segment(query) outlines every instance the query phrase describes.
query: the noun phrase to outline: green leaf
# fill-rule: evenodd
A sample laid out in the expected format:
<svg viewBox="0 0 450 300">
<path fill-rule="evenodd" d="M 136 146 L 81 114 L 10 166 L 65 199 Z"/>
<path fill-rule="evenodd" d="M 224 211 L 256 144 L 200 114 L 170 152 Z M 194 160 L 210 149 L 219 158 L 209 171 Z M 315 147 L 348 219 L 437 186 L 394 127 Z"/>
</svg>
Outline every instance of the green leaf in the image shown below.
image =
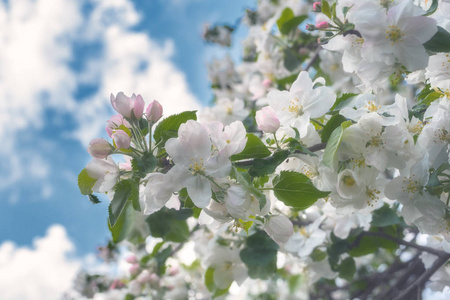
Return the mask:
<svg viewBox="0 0 450 300">
<path fill-rule="evenodd" d="M 299 209 L 306 209 L 312 205 L 320 198 L 326 197 L 331 192 L 324 192 L 317 189 L 312 183 L 306 175 L 297 172 L 289 171 L 282 171 L 279 176 L 273 188 L 274 193 L 278 200 L 282 201 L 285 205 Z"/>
<path fill-rule="evenodd" d="M 345 121 L 338 127 L 333 131 L 327 143 L 327 145 L 325 149 L 322 162 L 325 166 L 332 167 L 333 167 L 334 162 L 339 146 L 341 142 L 344 130 L 346 128 L 352 124 L 352 122 L 350 121 Z"/>
<path fill-rule="evenodd" d="M 171 245 L 155 255 L 155 259 L 157 263 L 157 274 L 160 276 L 164 274 L 166 270 L 166 266 L 165 265 L 166 261 L 170 256 L 172 252 L 172 248 Z"/>
<path fill-rule="evenodd" d="M 351 7 L 343 7 L 342 11 L 343 13 L 344 18 L 345 18 L 348 12 Z"/>
<path fill-rule="evenodd" d="M 290 276 L 288 281 L 288 285 L 290 294 L 294 294 L 299 287 L 300 287 L 302 282 L 302 278 L 301 275 L 293 275 L 295 276 Z"/>
<path fill-rule="evenodd" d="M 431 5 L 430 8 L 429 8 L 424 16 L 428 16 L 432 14 L 436 11 L 438 7 L 438 2 L 440 1 L 436 0 L 433 0 Z"/>
<path fill-rule="evenodd" d="M 334 104 L 330 110 L 332 111 L 335 110 L 339 110 L 344 107 L 347 102 L 349 102 L 346 100 L 348 100 L 356 96 L 357 96 L 357 94 L 351 93 L 344 93 L 338 98 L 336 100 Z"/>
<path fill-rule="evenodd" d="M 98 198 L 97 196 L 90 194 L 91 195 L 87 195 L 91 203 L 96 204 L 102 203 L 101 202 Z"/>
<path fill-rule="evenodd" d="M 123 180 L 116 184 L 114 196 L 108 208 L 109 214 L 109 223 L 111 227 L 115 227 L 114 226 L 119 218 L 124 209 L 127 202 L 130 197 L 132 192 L 132 188 L 129 180 Z"/>
<path fill-rule="evenodd" d="M 354 259 L 351 257 L 346 257 L 341 263 L 339 269 L 339 277 L 340 277 L 347 280 L 347 281 L 351 281 L 353 278 L 356 271 L 356 267 Z"/>
<path fill-rule="evenodd" d="M 170 138 L 178 136 L 178 130 L 181 124 L 185 123 L 189 120 L 197 120 L 196 111 L 187 111 L 179 114 L 173 115 L 168 117 L 163 120 L 156 126 L 153 136 L 157 145 L 158 143 L 161 149 L 164 146 L 166 141 Z"/>
<path fill-rule="evenodd" d="M 186 219 L 190 217 L 193 213 L 191 209 L 183 209 L 179 210 L 163 208 L 162 209 L 154 213 L 147 217 L 146 221 L 149 226 L 152 237 L 160 237 L 167 241 L 180 242 L 184 242 L 188 239 L 190 234 Z"/>
<path fill-rule="evenodd" d="M 390 250 L 394 250 L 398 248 L 398 244 L 395 242 L 381 237 L 367 236 L 363 236 L 357 240 L 358 237 L 354 237 L 349 239 L 349 243 L 354 246 L 348 251 L 348 254 L 354 257 L 362 256 L 376 252 L 378 249 L 382 248 Z M 394 237 L 401 238 L 396 226 L 392 224 L 391 226 L 383 227 L 383 232 Z M 371 228 L 370 230 L 372 233 L 380 230 L 376 228 Z"/>
<path fill-rule="evenodd" d="M 248 173 L 243 172 L 239 172 L 236 168 L 233 168 L 232 174 L 236 179 L 239 184 L 248 192 L 254 196 L 259 201 L 260 205 L 260 210 L 262 210 L 264 206 L 265 206 L 267 201 L 265 195 L 260 190 L 253 186 L 251 179 Z"/>
<path fill-rule="evenodd" d="M 95 184 L 97 180 L 89 176 L 86 169 L 85 168 L 79 173 L 78 178 L 78 186 L 81 193 L 81 194 L 86 195 L 90 195 L 94 192 L 93 191 L 92 189 Z"/>
<path fill-rule="evenodd" d="M 326 123 L 321 133 L 321 139 L 323 143 L 329 142 L 328 141 L 333 131 L 345 121 L 347 120 L 345 117 L 339 114 L 335 115 Z"/>
<path fill-rule="evenodd" d="M 157 161 L 155 156 L 151 153 L 146 151 L 143 155 L 137 158 L 133 158 L 131 162 L 132 170 L 135 177 L 141 177 L 139 178 L 145 177 L 146 174 L 150 173 L 155 169 Z"/>
<path fill-rule="evenodd" d="M 298 151 L 300 151 L 305 154 L 312 156 L 316 156 L 318 155 L 313 152 L 312 152 L 305 146 L 296 138 L 289 138 L 285 140 L 285 143 L 287 143 L 291 153 L 298 153 Z"/>
<path fill-rule="evenodd" d="M 241 260 L 245 263 L 248 269 L 249 277 L 255 279 L 255 278 L 266 279 L 277 270 L 277 253 L 279 246 L 263 231 L 258 231 L 247 239 L 245 248 L 241 250 L 240 255 Z"/>
<path fill-rule="evenodd" d="M 285 66 L 287 70 L 291 71 L 291 72 L 297 69 L 300 65 L 302 61 L 301 60 L 293 50 L 289 48 L 285 48 L 283 51 L 284 55 L 284 66 Z"/>
<path fill-rule="evenodd" d="M 389 208 L 389 206 L 385 204 L 384 206 L 379 209 L 375 210 L 373 213 L 371 225 L 377 227 L 384 227 L 397 224 L 403 224 L 402 220 L 401 219 L 393 209 Z"/>
<path fill-rule="evenodd" d="M 142 211 L 141 210 L 139 199 L 139 183 L 134 181 L 130 181 L 131 191 L 130 197 L 134 210 L 138 211 Z"/>
<path fill-rule="evenodd" d="M 123 299 L 126 300 L 134 300 L 135 298 L 135 296 L 131 294 L 126 294 L 125 298 Z"/>
<path fill-rule="evenodd" d="M 215 269 L 210 267 L 209 267 L 206 272 L 205 275 L 205 285 L 209 291 L 213 294 L 212 298 L 214 299 L 214 298 L 218 297 L 227 293 L 231 284 L 225 289 L 220 289 L 217 287 L 216 286 L 214 280 L 214 275 Z"/>
<path fill-rule="evenodd" d="M 213 276 L 215 269 L 211 267 L 210 267 L 206 270 L 205 275 L 205 285 L 210 292 L 214 292 L 215 288 L 215 284 L 214 281 Z"/>
<path fill-rule="evenodd" d="M 273 173 L 278 166 L 279 165 L 289 156 L 289 151 L 287 150 L 282 150 L 284 151 L 275 152 L 271 157 L 263 159 L 255 159 L 253 162 L 252 166 L 248 171 L 250 175 L 254 177 L 267 175 Z"/>
<path fill-rule="evenodd" d="M 146 118 L 141 118 L 139 121 L 139 128 L 141 132 L 141 134 L 145 137 L 149 132 L 148 122 Z"/>
<path fill-rule="evenodd" d="M 325 259 L 327 255 L 326 252 L 324 252 L 316 248 L 311 254 L 310 256 L 313 261 L 317 262 L 321 261 Z"/>
<path fill-rule="evenodd" d="M 443 28 L 439 26 L 438 25 L 438 30 L 436 34 L 429 40 L 425 43 L 422 45 L 426 48 L 424 49 L 435 52 L 450 52 L 450 33 Z"/>
<path fill-rule="evenodd" d="M 296 16 L 285 22 L 282 26 L 280 30 L 281 33 L 285 35 L 289 34 L 292 30 L 296 28 L 308 18 L 308 16 L 306 15 L 302 15 L 300 16 Z"/>
<path fill-rule="evenodd" d="M 264 158 L 270 155 L 271 153 L 261 140 L 261 139 L 256 136 L 256 135 L 248 133 L 246 136 L 247 138 L 247 142 L 244 149 L 241 153 L 231 156 L 231 160 L 233 161 L 245 159 L 256 158 Z"/>
<path fill-rule="evenodd" d="M 247 234 L 248 237 L 248 232 L 251 227 L 253 223 L 253 221 L 245 221 L 241 219 L 239 219 L 239 222 L 242 227 Z"/>
<path fill-rule="evenodd" d="M 340 255 L 347 252 L 349 247 L 349 244 L 347 240 L 344 240 L 339 238 L 335 236 L 333 232 L 332 232 L 330 236 L 330 237 L 332 244 L 330 244 L 327 248 L 328 261 L 332 270 L 334 271 L 338 271 L 338 264 L 340 259 Z"/>
<path fill-rule="evenodd" d="M 330 9 L 329 3 L 325 0 L 322 0 L 321 12 L 326 15 L 329 19 L 332 19 L 332 15 Z"/>
<path fill-rule="evenodd" d="M 121 214 L 116 222 L 113 227 L 108 221 L 108 227 L 111 233 L 113 242 L 118 243 L 122 241 L 127 238 L 128 234 L 130 233 L 133 228 L 134 224 L 134 212 L 132 206 L 127 203 L 124 209 L 124 213 Z"/>
<path fill-rule="evenodd" d="M 282 31 L 283 25 L 287 22 L 295 17 L 295 16 L 292 10 L 288 7 L 284 9 L 281 15 L 277 21 L 276 22 L 279 30 L 284 34 Z"/>
</svg>

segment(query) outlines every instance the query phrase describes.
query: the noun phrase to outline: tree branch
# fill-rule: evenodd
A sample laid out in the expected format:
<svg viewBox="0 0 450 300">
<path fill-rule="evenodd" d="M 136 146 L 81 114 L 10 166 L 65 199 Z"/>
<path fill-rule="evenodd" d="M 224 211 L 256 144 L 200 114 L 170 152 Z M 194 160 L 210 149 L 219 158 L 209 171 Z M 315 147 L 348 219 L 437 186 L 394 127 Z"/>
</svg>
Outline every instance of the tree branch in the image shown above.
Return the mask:
<svg viewBox="0 0 450 300">
<path fill-rule="evenodd" d="M 415 292 L 420 292 L 423 288 L 425 284 L 434 273 L 443 265 L 450 260 L 450 253 L 442 252 L 443 254 L 440 255 L 429 269 L 424 272 L 419 278 L 398 296 L 393 300 L 402 300 L 411 299 L 410 296 Z"/>
<path fill-rule="evenodd" d="M 427 252 L 437 256 L 441 256 L 445 252 L 437 250 L 433 248 L 428 247 L 405 241 L 401 239 L 394 237 L 383 232 L 364 232 L 360 234 L 363 235 L 377 237 L 381 237 L 395 242 L 401 245 L 417 249 L 418 250 Z"/>
<path fill-rule="evenodd" d="M 307 148 L 310 152 L 314 152 L 319 151 L 325 149 L 326 145 L 326 143 L 320 143 L 318 144 L 317 144 Z M 250 166 L 254 163 L 252 162 L 256 159 L 248 159 L 250 160 L 246 160 L 235 162 L 235 165 L 238 167 L 243 167 Z M 294 153 L 299 154 L 308 154 L 304 152 L 299 150 L 295 150 Z M 274 156 L 272 155 L 270 156 L 262 159 L 264 160 L 268 160 L 272 158 Z"/>
</svg>

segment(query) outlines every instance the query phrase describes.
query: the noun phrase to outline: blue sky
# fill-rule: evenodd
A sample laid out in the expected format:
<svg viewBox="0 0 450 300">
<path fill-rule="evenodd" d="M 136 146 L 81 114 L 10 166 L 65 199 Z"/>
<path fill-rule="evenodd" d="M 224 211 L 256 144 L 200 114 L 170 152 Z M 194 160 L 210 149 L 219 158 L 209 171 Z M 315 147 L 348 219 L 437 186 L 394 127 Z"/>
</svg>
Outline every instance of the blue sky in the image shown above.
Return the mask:
<svg viewBox="0 0 450 300">
<path fill-rule="evenodd" d="M 106 133 L 99 131 L 113 112 L 108 108 L 109 94 L 130 88 L 130 78 L 125 78 L 126 86 L 120 87 L 121 74 L 117 74 L 117 83 L 111 91 L 101 94 L 102 84 L 93 80 L 81 80 L 81 76 L 89 76 L 87 69 L 88 64 L 95 64 L 105 52 L 105 42 L 97 39 L 120 22 L 113 20 L 115 14 L 122 14 L 125 7 L 129 7 L 129 15 L 139 14 L 142 20 L 126 27 L 126 34 L 143 33 L 159 48 L 170 42 L 173 48 L 171 55 L 159 54 L 144 59 L 141 68 L 152 68 L 151 63 L 161 55 L 183 79 L 166 80 L 167 86 L 158 86 L 158 96 L 164 95 L 164 89 L 170 89 L 184 80 L 187 84 L 186 89 L 180 88 L 180 94 L 185 90 L 191 93 L 187 98 L 196 99 L 205 106 L 212 97 L 208 85 L 206 63 L 215 55 L 219 57 L 226 52 L 218 47 L 205 44 L 200 37 L 204 23 L 234 23 L 254 1 L 235 0 L 231 1 L 153 1 L 110 1 L 126 4 L 104 9 L 102 19 L 104 24 L 97 36 L 85 38 L 89 34 L 83 26 L 74 29 L 68 24 L 68 35 L 74 35 L 73 39 L 68 38 L 65 32 L 56 33 L 54 39 L 67 39 L 63 47 L 71 54 L 53 64 L 56 69 L 60 63 L 70 73 L 62 84 L 70 86 L 71 91 L 62 92 L 54 89 L 49 82 L 40 87 L 39 83 L 27 82 L 23 87 L 14 85 L 0 86 L 5 94 L 15 93 L 13 88 L 24 89 L 29 85 L 35 89 L 35 93 L 24 94 L 30 99 L 14 97 L 0 101 L 21 101 L 23 107 L 35 106 L 39 112 L 20 117 L 39 118 L 39 120 L 15 120 L 14 114 L 20 115 L 23 108 L 4 110 L 1 114 L 9 114 L 13 122 L 26 122 L 25 127 L 13 126 L 14 134 L 5 133 L 6 138 L 14 139 L 13 144 L 2 154 L 6 162 L 12 154 L 11 161 L 0 165 L 0 175 L 3 182 L 0 187 L 0 241 L 11 240 L 18 245 L 30 245 L 34 236 L 43 234 L 48 226 L 55 223 L 63 224 L 75 243 L 78 253 L 83 254 L 92 251 L 98 243 L 106 242 L 108 235 L 105 221 L 107 202 L 93 207 L 78 191 L 75 177 L 90 159 L 85 149 L 86 143 L 94 134 L 78 132 L 81 121 L 89 129 L 89 133 L 96 130 L 100 137 L 106 137 Z M 90 108 L 86 103 L 93 97 L 100 97 L 95 105 L 102 103 L 99 116 L 87 115 L 80 121 L 76 116 L 79 103 L 85 103 L 83 109 Z M 98 1 L 85 1 L 80 8 L 80 17 L 87 19 L 95 10 Z M 116 58 L 131 61 L 144 54 L 130 52 Z M 152 99 L 151 89 L 146 91 L 133 90 L 128 92 L 142 93 L 148 104 Z M 93 73 L 108 73 L 109 69 L 99 66 Z M 12 10 L 13 2 L 6 1 L 5 11 Z M 32 5 L 33 1 L 18 1 L 29 5 L 31 10 L 37 8 Z M 115 47 L 122 47 L 119 35 Z M 2 123 L 4 131 L 8 131 L 8 125 Z M 30 49 L 22 53 L 26 55 L 34 50 Z M 17 58 L 16 64 L 26 63 Z M 144 75 L 140 74 L 140 80 L 146 81 Z M 152 85 L 151 78 L 145 84 Z M 161 103 L 168 100 L 157 98 Z M 44 68 L 41 74 L 46 77 Z"/>
<path fill-rule="evenodd" d="M 107 137 L 103 129 L 108 118 L 114 113 L 109 104 L 109 94 L 123 91 L 127 94 L 141 93 L 148 104 L 155 98 L 163 104 L 166 114 L 207 105 L 212 97 L 207 79 L 206 63 L 214 57 L 221 57 L 227 52 L 215 46 L 206 45 L 201 36 L 204 23 L 233 23 L 243 14 L 245 9 L 254 5 L 255 0 L 233 0 L 221 1 L 199 0 L 22 0 L 2 0 L 0 6 L 0 136 L 2 141 L 0 171 L 0 265 L 8 244 L 10 256 L 22 249 L 37 251 L 39 240 L 59 237 L 71 244 L 72 257 L 81 257 L 95 251 L 96 247 L 107 242 L 109 235 L 106 222 L 108 200 L 94 206 L 77 190 L 76 177 L 90 159 L 85 146 L 94 137 Z M 235 49 L 229 51 L 236 59 L 239 55 L 239 43 Z M 236 36 L 237 41 L 246 32 L 243 28 Z M 54 223 L 64 226 L 47 231 Z"/>
</svg>

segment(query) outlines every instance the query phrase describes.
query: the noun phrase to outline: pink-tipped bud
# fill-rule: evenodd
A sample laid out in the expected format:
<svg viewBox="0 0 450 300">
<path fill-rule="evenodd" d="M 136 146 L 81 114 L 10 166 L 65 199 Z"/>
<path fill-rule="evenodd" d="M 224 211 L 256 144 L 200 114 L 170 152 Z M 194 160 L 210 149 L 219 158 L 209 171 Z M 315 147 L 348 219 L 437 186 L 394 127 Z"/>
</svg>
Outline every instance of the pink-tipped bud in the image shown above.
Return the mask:
<svg viewBox="0 0 450 300">
<path fill-rule="evenodd" d="M 154 123 L 158 121 L 161 117 L 163 113 L 163 108 L 159 102 L 155 100 L 151 103 L 150 103 L 148 107 L 147 106 L 146 114 L 148 121 L 150 121 Z"/>
<path fill-rule="evenodd" d="M 179 267 L 177 266 L 171 266 L 169 269 L 169 274 L 170 276 L 174 276 L 178 274 L 179 272 Z"/>
<path fill-rule="evenodd" d="M 272 84 L 273 83 L 272 80 L 271 80 L 267 78 L 265 79 L 264 79 L 262 83 L 265 88 L 269 88 Z"/>
<path fill-rule="evenodd" d="M 126 260 L 127 263 L 133 264 L 137 263 L 137 259 L 135 255 L 131 255 L 127 257 Z"/>
<path fill-rule="evenodd" d="M 129 269 L 130 274 L 132 275 L 136 275 L 139 271 L 140 267 L 139 264 L 135 263 L 137 264 L 133 264 Z"/>
<path fill-rule="evenodd" d="M 115 279 L 112 284 L 111 283 L 110 289 L 120 289 L 124 287 L 124 283 L 120 280 L 119 279 Z"/>
<path fill-rule="evenodd" d="M 145 103 L 141 95 L 136 96 L 134 93 L 131 98 L 126 96 L 123 92 L 119 92 L 115 98 L 113 94 L 111 94 L 110 99 L 112 105 L 115 110 L 124 117 L 129 118 L 134 117 L 137 119 L 141 119 L 144 109 Z"/>
<path fill-rule="evenodd" d="M 131 128 L 131 126 L 128 121 L 126 121 L 122 115 L 118 114 L 117 115 L 113 115 L 107 122 L 106 131 L 109 137 L 112 137 L 113 131 L 117 129 L 122 125 L 123 125 L 127 128 Z"/>
<path fill-rule="evenodd" d="M 315 24 L 316 28 L 321 29 L 325 29 L 329 27 L 329 23 L 325 21 L 321 22 Z"/>
<path fill-rule="evenodd" d="M 115 98 L 113 94 L 110 95 L 110 98 L 111 104 L 116 111 L 123 116 L 127 118 L 131 117 L 132 108 L 131 104 L 131 100 L 129 97 L 125 96 L 123 92 L 119 92 Z"/>
<path fill-rule="evenodd" d="M 139 94 L 138 94 L 134 102 L 133 108 L 133 112 L 136 118 L 139 119 L 142 117 L 144 111 L 145 103 L 141 95 Z"/>
<path fill-rule="evenodd" d="M 280 126 L 280 122 L 272 108 L 269 107 L 269 106 L 265 106 L 267 107 L 264 107 L 260 110 L 256 112 L 256 114 L 255 118 L 259 129 L 266 133 L 274 133 L 278 130 Z"/>
<path fill-rule="evenodd" d="M 321 6 L 322 6 L 321 2 L 314 2 L 313 5 L 313 11 L 316 12 L 321 12 Z"/>
<path fill-rule="evenodd" d="M 115 145 L 117 149 L 127 149 L 129 148 L 131 143 L 131 139 L 130 137 L 125 131 L 121 130 L 116 130 L 112 135 Z"/>
<path fill-rule="evenodd" d="M 106 158 L 111 152 L 112 150 L 110 144 L 104 139 L 100 138 L 96 138 L 92 140 L 91 141 L 87 150 L 90 155 L 95 158 L 102 159 Z"/>
</svg>

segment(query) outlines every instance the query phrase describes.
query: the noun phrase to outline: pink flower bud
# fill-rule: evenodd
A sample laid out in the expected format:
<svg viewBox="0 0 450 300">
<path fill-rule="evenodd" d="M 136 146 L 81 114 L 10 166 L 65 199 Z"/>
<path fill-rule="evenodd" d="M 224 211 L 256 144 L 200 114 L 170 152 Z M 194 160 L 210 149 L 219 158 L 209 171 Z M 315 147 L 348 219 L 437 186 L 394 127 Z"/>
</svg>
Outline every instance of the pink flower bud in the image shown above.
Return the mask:
<svg viewBox="0 0 450 300">
<path fill-rule="evenodd" d="M 129 271 L 131 275 L 135 275 L 139 272 L 139 268 L 140 268 L 139 264 L 135 263 L 137 264 L 133 264 L 130 268 Z"/>
<path fill-rule="evenodd" d="M 278 129 L 280 126 L 280 122 L 277 117 L 273 109 L 268 106 L 267 106 L 265 107 L 264 107 L 260 110 L 256 112 L 256 114 L 255 118 L 259 129 L 266 133 L 275 133 Z"/>
<path fill-rule="evenodd" d="M 126 260 L 127 263 L 133 264 L 137 263 L 137 259 L 135 255 L 131 255 L 127 257 Z"/>
<path fill-rule="evenodd" d="M 264 79 L 262 83 L 265 88 L 269 88 L 272 84 L 272 80 L 271 80 L 267 78 L 265 79 Z"/>
<path fill-rule="evenodd" d="M 158 101 L 154 100 L 152 103 L 151 102 L 147 108 L 146 113 L 146 115 L 148 120 L 154 123 L 158 121 L 161 117 L 163 113 L 163 109 L 161 105 Z"/>
<path fill-rule="evenodd" d="M 110 97 L 111 103 L 114 109 L 123 116 L 130 119 L 133 115 L 136 119 L 140 119 L 142 116 L 145 104 L 145 103 L 141 95 L 136 96 L 134 93 L 131 98 L 126 96 L 125 96 L 123 92 L 119 92 L 115 98 L 112 93 Z"/>
<path fill-rule="evenodd" d="M 132 106 L 131 105 L 131 100 L 129 97 L 125 96 L 123 92 L 119 92 L 115 98 L 112 93 L 110 96 L 110 100 L 112 105 L 115 110 L 123 116 L 129 118 L 131 117 Z"/>
<path fill-rule="evenodd" d="M 313 11 L 316 12 L 321 12 L 321 2 L 314 2 L 313 5 Z"/>
<path fill-rule="evenodd" d="M 329 23 L 325 21 L 321 22 L 315 24 L 316 28 L 321 29 L 325 29 L 329 27 Z"/>
<path fill-rule="evenodd" d="M 119 126 L 123 125 L 128 128 L 131 128 L 131 126 L 128 121 L 126 121 L 122 115 L 118 114 L 117 115 L 113 115 L 107 122 L 107 124 L 106 131 L 109 137 L 112 137 L 113 131 L 119 128 Z"/>
<path fill-rule="evenodd" d="M 92 140 L 91 141 L 87 150 L 90 155 L 95 158 L 101 159 L 105 158 L 110 154 L 112 150 L 110 144 L 104 139 L 100 138 L 96 138 Z"/>
<path fill-rule="evenodd" d="M 119 289 L 124 287 L 124 283 L 120 280 L 119 279 L 115 279 L 112 284 L 111 283 L 110 289 Z"/>
<path fill-rule="evenodd" d="M 141 95 L 139 94 L 138 94 L 134 102 L 133 108 L 133 112 L 136 118 L 139 119 L 142 117 L 144 111 L 145 103 Z"/>
<path fill-rule="evenodd" d="M 179 267 L 177 266 L 171 266 L 169 269 L 169 274 L 170 276 L 174 276 L 178 274 L 179 272 Z"/>
<path fill-rule="evenodd" d="M 130 137 L 125 131 L 121 130 L 116 130 L 112 135 L 115 145 L 117 149 L 127 149 L 130 147 L 131 139 Z"/>
</svg>

